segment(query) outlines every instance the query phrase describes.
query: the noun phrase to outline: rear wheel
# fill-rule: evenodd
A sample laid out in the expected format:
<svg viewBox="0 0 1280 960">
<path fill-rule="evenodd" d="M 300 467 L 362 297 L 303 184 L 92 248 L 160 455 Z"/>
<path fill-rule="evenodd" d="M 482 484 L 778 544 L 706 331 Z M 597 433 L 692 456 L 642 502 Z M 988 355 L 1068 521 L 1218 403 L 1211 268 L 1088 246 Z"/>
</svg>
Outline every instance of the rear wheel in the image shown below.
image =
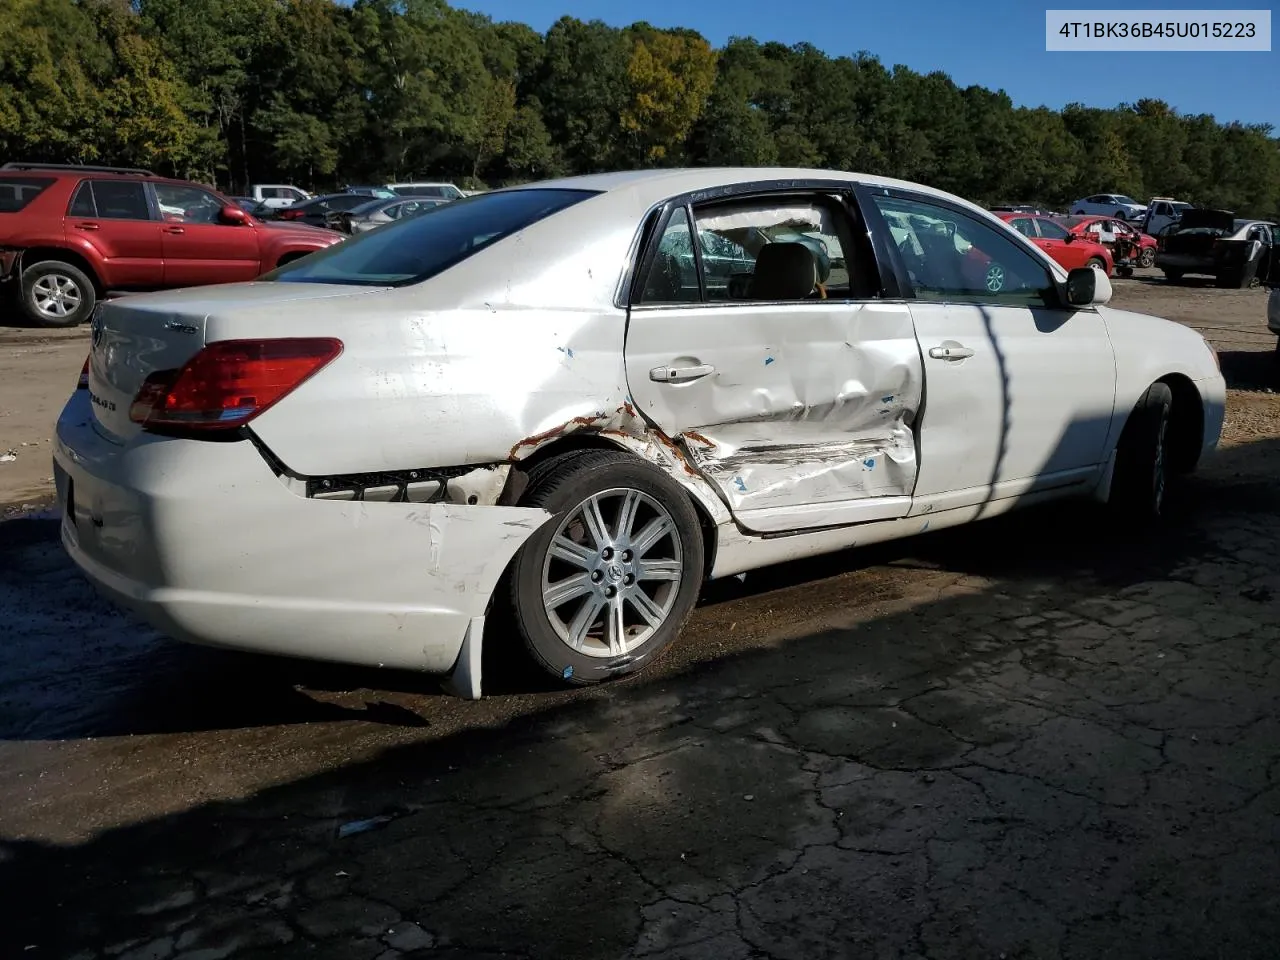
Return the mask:
<svg viewBox="0 0 1280 960">
<path fill-rule="evenodd" d="M 73 327 L 85 321 L 93 311 L 97 298 L 92 280 L 79 268 L 65 261 L 47 260 L 32 264 L 22 271 L 20 285 L 23 313 L 35 324 L 47 327 Z"/>
<path fill-rule="evenodd" d="M 593 450 L 567 455 L 533 472 L 522 505 L 541 507 L 556 515 L 524 544 L 512 564 L 508 600 L 515 625 L 534 661 L 546 672 L 572 685 L 590 684 L 639 672 L 669 645 L 694 606 L 703 576 L 703 545 L 699 520 L 685 491 L 656 467 L 620 452 Z"/>
<path fill-rule="evenodd" d="M 1164 269 L 1163 272 L 1167 281 L 1176 283 L 1181 281 L 1184 275 L 1183 272 L 1178 270 Z"/>
<path fill-rule="evenodd" d="M 1172 403 L 1172 392 L 1166 384 L 1158 383 L 1151 385 L 1139 400 L 1131 414 L 1118 443 L 1109 503 L 1126 521 L 1144 524 L 1159 520 L 1163 515 L 1169 471 L 1167 439 Z"/>
</svg>

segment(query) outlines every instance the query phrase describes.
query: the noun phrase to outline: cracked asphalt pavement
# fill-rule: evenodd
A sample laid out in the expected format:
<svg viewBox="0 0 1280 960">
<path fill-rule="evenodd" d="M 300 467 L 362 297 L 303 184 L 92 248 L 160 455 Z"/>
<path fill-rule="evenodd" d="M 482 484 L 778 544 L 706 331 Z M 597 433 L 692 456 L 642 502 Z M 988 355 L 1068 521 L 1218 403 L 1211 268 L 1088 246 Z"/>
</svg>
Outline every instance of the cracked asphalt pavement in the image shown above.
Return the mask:
<svg viewBox="0 0 1280 960">
<path fill-rule="evenodd" d="M 1275 958 L 1280 940 L 1280 487 L 1280 405 L 1267 355 L 1223 354 L 1233 385 L 1226 442 L 1216 461 L 1183 489 L 1166 529 L 1140 538 L 1107 527 L 1085 507 L 1036 510 L 975 526 L 765 571 L 712 586 L 677 646 L 646 675 L 608 687 L 562 692 L 506 686 L 480 704 L 445 698 L 419 678 L 231 654 L 172 644 L 101 603 L 62 558 L 52 519 L 0 523 L 0 609 L 7 620 L 0 667 L 0 956 L 203 960 L 275 958 L 822 958 Z"/>
</svg>

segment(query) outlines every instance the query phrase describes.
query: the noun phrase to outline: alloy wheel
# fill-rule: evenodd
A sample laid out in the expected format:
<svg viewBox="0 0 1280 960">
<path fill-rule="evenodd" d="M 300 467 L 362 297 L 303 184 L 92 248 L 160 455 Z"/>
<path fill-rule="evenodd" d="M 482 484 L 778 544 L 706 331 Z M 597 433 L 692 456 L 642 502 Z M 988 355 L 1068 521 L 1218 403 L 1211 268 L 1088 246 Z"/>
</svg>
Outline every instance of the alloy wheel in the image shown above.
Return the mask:
<svg viewBox="0 0 1280 960">
<path fill-rule="evenodd" d="M 83 300 L 82 292 L 75 280 L 65 274 L 51 273 L 40 277 L 32 286 L 32 296 L 36 309 L 43 315 L 59 320 L 64 319 L 80 308 Z"/>
<path fill-rule="evenodd" d="M 679 529 L 671 513 L 655 499 L 633 488 L 612 488 L 592 495 L 568 512 L 554 534 L 543 564 L 542 585 L 543 608 L 554 631 L 570 649 L 590 657 L 608 658 L 623 656 L 648 641 L 667 619 L 676 600 L 685 571 Z"/>
</svg>

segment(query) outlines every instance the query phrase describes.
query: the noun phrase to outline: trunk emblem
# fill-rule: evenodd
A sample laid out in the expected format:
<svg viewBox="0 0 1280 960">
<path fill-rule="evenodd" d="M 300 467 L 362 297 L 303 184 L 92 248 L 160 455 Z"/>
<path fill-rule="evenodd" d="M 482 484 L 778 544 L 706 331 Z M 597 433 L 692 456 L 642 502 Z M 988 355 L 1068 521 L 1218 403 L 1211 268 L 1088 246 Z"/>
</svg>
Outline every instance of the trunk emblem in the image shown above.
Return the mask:
<svg viewBox="0 0 1280 960">
<path fill-rule="evenodd" d="M 164 329 L 168 331 L 180 332 L 187 334 L 196 334 L 198 331 L 196 326 L 182 323 L 175 320 L 165 322 Z"/>
</svg>

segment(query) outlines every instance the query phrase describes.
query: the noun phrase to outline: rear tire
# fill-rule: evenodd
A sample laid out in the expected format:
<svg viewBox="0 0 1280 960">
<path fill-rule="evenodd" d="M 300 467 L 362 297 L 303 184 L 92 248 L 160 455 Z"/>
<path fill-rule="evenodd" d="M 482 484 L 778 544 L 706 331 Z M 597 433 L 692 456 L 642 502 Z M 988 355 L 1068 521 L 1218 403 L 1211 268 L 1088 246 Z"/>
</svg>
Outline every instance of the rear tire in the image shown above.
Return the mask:
<svg viewBox="0 0 1280 960">
<path fill-rule="evenodd" d="M 1167 281 L 1174 283 L 1178 283 L 1182 281 L 1184 275 L 1182 271 L 1168 269 L 1164 269 L 1163 272 Z"/>
<path fill-rule="evenodd" d="M 96 290 L 90 277 L 77 267 L 67 262 L 56 260 L 43 260 L 24 268 L 20 280 L 20 297 L 23 313 L 34 324 L 45 327 L 66 328 L 77 326 L 90 317 L 97 302 Z"/>
<path fill-rule="evenodd" d="M 533 661 L 548 674 L 570 685 L 587 685 L 637 673 L 655 659 L 673 640 L 695 605 L 703 578 L 704 548 L 699 520 L 686 492 L 656 467 L 622 452 L 590 450 L 560 457 L 533 470 L 521 505 L 544 508 L 555 515 L 522 546 L 512 563 L 508 584 L 509 613 Z"/>
<path fill-rule="evenodd" d="M 1115 465 L 1108 505 L 1126 522 L 1141 525 L 1150 525 L 1163 517 L 1169 474 L 1167 437 L 1172 407 L 1172 391 L 1163 382 L 1151 385 L 1138 401 L 1125 426 L 1117 446 Z"/>
</svg>

